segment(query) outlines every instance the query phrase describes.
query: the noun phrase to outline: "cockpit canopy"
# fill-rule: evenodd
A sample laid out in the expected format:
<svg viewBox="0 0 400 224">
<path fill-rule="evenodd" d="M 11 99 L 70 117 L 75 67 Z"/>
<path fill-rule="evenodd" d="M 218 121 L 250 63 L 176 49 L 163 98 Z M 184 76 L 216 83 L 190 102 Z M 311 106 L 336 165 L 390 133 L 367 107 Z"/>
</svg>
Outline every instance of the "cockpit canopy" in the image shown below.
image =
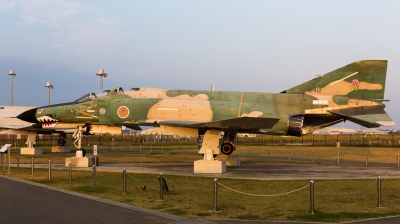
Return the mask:
<svg viewBox="0 0 400 224">
<path fill-rule="evenodd" d="M 123 94 L 124 92 L 123 88 L 121 87 L 114 87 L 109 93 L 109 95 L 114 95 Z"/>
<path fill-rule="evenodd" d="M 101 90 L 95 93 L 96 92 L 91 92 L 84 95 L 74 101 L 75 102 L 80 102 L 89 101 L 98 98 L 115 95 L 124 94 L 124 89 L 121 87 L 114 87 L 113 89 L 109 90 Z M 127 91 L 138 91 L 141 89 L 139 88 L 125 88 L 130 90 Z"/>
</svg>

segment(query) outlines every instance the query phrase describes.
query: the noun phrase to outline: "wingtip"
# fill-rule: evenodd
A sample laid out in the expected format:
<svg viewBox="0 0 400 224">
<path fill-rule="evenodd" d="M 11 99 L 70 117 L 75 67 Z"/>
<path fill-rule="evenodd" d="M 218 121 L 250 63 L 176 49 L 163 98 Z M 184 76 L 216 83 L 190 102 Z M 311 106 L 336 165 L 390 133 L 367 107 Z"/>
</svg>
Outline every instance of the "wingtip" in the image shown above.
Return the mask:
<svg viewBox="0 0 400 224">
<path fill-rule="evenodd" d="M 379 123 L 378 124 L 385 127 L 396 126 L 396 123 L 393 121 L 378 121 L 375 123 Z"/>
</svg>

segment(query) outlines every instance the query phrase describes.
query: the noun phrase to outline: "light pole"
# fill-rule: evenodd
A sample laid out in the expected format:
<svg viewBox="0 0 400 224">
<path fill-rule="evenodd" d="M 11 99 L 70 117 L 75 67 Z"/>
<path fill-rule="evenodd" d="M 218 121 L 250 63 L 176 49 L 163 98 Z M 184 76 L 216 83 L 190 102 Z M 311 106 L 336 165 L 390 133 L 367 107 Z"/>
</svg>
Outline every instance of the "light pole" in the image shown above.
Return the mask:
<svg viewBox="0 0 400 224">
<path fill-rule="evenodd" d="M 99 69 L 98 73 L 95 74 L 98 76 L 100 76 L 100 90 L 104 89 L 103 88 L 103 77 L 105 77 L 105 79 L 108 75 L 109 74 L 105 73 L 103 68 Z"/>
<path fill-rule="evenodd" d="M 16 75 L 12 69 L 11 69 L 8 75 L 10 75 L 11 80 L 10 83 L 10 104 L 12 107 L 13 103 L 13 77 L 17 76 Z"/>
<path fill-rule="evenodd" d="M 44 87 L 48 88 L 48 105 L 50 105 L 50 88 L 53 89 L 54 89 L 54 86 L 50 83 L 52 82 L 47 82 L 45 86 Z"/>
</svg>

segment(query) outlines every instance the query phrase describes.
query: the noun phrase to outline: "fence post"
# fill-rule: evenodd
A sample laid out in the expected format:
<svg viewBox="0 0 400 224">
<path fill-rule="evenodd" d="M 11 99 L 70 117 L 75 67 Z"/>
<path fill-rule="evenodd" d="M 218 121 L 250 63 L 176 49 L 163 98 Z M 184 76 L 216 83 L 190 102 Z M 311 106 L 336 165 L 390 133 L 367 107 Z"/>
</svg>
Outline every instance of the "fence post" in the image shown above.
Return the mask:
<svg viewBox="0 0 400 224">
<path fill-rule="evenodd" d="M 1 165 L 1 171 L 3 174 L 5 170 L 4 157 L 3 153 L 0 153 L 0 157 L 1 163 L 0 161 Z"/>
<path fill-rule="evenodd" d="M 270 160 L 270 151 L 268 149 L 268 160 Z"/>
<path fill-rule="evenodd" d="M 217 210 L 217 194 L 218 184 L 218 180 L 216 177 L 214 180 L 214 191 L 213 206 L 213 211 L 216 212 Z"/>
<path fill-rule="evenodd" d="M 126 168 L 124 168 L 123 173 L 123 194 L 126 194 Z"/>
<path fill-rule="evenodd" d="M 381 207 L 381 180 L 380 176 L 378 176 L 377 181 L 378 198 L 378 207 Z"/>
<path fill-rule="evenodd" d="M 48 179 L 51 179 L 51 159 L 49 159 L 48 170 Z"/>
<path fill-rule="evenodd" d="M 312 146 L 314 146 L 314 133 L 312 136 Z"/>
<path fill-rule="evenodd" d="M 312 179 L 310 182 L 310 214 L 314 214 L 314 182 Z"/>
<path fill-rule="evenodd" d="M 17 172 L 19 172 L 19 156 L 17 156 Z"/>
<path fill-rule="evenodd" d="M 400 167 L 400 165 L 399 154 L 397 154 L 397 167 Z"/>
<path fill-rule="evenodd" d="M 163 200 L 163 173 L 160 173 L 159 179 L 160 183 L 160 199 L 158 200 Z"/>
<path fill-rule="evenodd" d="M 312 151 L 312 163 L 314 163 L 314 151 Z"/>
<path fill-rule="evenodd" d="M 368 166 L 368 153 L 366 153 L 366 161 L 365 165 Z"/>
<path fill-rule="evenodd" d="M 31 175 L 34 175 L 34 158 L 32 158 L 31 163 Z"/>
<path fill-rule="evenodd" d="M 248 153 L 250 156 L 251 152 L 250 151 L 252 150 L 248 149 Z"/>
<path fill-rule="evenodd" d="M 97 181 L 96 172 L 96 165 L 93 165 L 93 187 L 96 187 L 97 182 L 96 184 Z"/>
<path fill-rule="evenodd" d="M 69 166 L 69 183 L 72 183 L 72 164 L 70 161 Z"/>
<path fill-rule="evenodd" d="M 10 169 L 11 154 L 11 147 L 8 147 L 7 152 L 7 174 L 11 174 Z"/>
<path fill-rule="evenodd" d="M 289 155 L 288 160 L 291 161 L 291 151 L 289 149 Z"/>
</svg>

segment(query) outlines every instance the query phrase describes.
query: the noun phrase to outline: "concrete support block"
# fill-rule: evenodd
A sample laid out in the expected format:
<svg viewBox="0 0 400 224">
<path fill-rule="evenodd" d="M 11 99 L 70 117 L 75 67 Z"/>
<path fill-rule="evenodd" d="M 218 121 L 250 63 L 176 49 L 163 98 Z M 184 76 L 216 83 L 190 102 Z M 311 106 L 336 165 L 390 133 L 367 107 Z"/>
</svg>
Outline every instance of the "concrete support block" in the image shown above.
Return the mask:
<svg viewBox="0 0 400 224">
<path fill-rule="evenodd" d="M 69 152 L 71 151 L 70 146 L 52 146 L 51 152 Z"/>
<path fill-rule="evenodd" d="M 229 166 L 240 166 L 240 156 L 238 155 L 218 155 L 218 160 L 225 161 L 226 161 L 226 165 Z"/>
<path fill-rule="evenodd" d="M 21 155 L 38 155 L 43 154 L 43 149 L 41 148 L 28 148 L 24 147 L 26 148 L 21 148 L 21 152 L 20 150 Z"/>
<path fill-rule="evenodd" d="M 69 167 L 69 163 L 71 163 L 72 167 L 81 167 L 79 168 L 88 167 L 93 167 L 91 166 L 95 165 L 95 158 L 93 157 L 87 158 L 89 157 L 71 157 L 65 159 L 65 166 L 68 167 Z M 98 166 L 98 161 L 99 157 L 96 157 L 96 166 Z"/>
<path fill-rule="evenodd" d="M 221 174 L 226 172 L 226 161 L 220 161 L 216 160 L 210 161 L 203 160 L 199 160 L 194 162 L 194 173 L 216 173 Z"/>
<path fill-rule="evenodd" d="M 71 166 L 74 167 L 89 167 L 89 159 L 86 157 L 72 157 L 70 158 L 66 158 L 65 161 L 65 166 L 68 167 L 71 162 Z"/>
</svg>

